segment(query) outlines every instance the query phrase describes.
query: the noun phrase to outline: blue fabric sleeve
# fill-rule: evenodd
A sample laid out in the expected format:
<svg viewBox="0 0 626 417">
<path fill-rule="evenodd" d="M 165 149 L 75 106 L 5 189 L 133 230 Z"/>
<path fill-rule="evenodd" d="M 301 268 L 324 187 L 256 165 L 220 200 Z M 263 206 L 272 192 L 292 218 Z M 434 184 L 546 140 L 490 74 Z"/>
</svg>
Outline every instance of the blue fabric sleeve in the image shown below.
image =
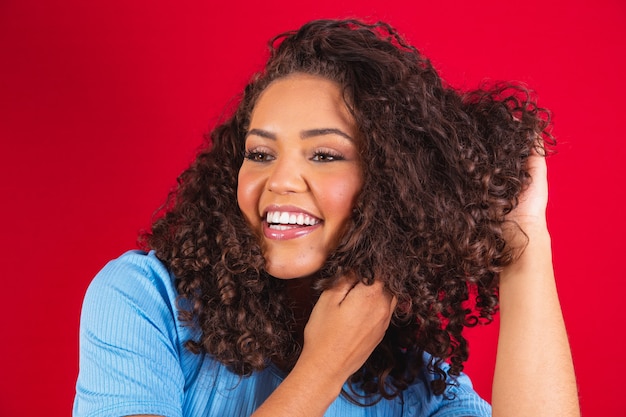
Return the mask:
<svg viewBox="0 0 626 417">
<path fill-rule="evenodd" d="M 154 256 L 135 251 L 124 255 L 108 264 L 95 278 L 89 287 L 85 296 L 81 318 L 80 337 L 80 369 L 73 412 L 74 417 L 118 416 L 137 414 L 150 414 L 172 417 L 182 416 L 183 391 L 185 380 L 179 364 L 179 347 L 173 289 L 166 281 L 171 279 L 168 272 Z"/>
</svg>

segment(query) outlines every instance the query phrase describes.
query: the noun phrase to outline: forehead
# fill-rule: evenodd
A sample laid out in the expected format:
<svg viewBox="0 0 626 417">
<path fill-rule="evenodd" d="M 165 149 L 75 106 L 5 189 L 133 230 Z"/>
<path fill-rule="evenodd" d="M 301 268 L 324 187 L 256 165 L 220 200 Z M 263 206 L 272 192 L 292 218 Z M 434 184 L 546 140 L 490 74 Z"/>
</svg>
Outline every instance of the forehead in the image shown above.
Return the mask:
<svg viewBox="0 0 626 417">
<path fill-rule="evenodd" d="M 258 124 L 276 124 L 282 122 L 297 122 L 303 125 L 302 127 L 319 128 L 321 124 L 331 124 L 325 127 L 342 127 L 350 130 L 350 134 L 355 134 L 354 120 L 345 102 L 341 86 L 337 83 L 324 77 L 299 73 L 295 73 L 276 80 L 269 84 L 260 95 L 251 113 L 250 120 L 251 128 Z"/>
</svg>

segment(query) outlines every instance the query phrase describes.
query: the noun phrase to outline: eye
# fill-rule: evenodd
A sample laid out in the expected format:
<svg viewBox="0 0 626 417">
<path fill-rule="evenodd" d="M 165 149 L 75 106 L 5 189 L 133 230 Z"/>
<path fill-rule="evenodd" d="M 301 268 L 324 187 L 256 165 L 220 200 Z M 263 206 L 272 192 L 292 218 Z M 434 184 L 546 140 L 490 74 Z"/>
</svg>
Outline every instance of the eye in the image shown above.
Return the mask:
<svg viewBox="0 0 626 417">
<path fill-rule="evenodd" d="M 331 162 L 335 161 L 342 160 L 344 159 L 342 155 L 340 153 L 331 151 L 316 151 L 313 157 L 312 158 L 313 161 L 320 162 Z"/>
<path fill-rule="evenodd" d="M 252 151 L 246 151 L 244 155 L 244 158 L 251 161 L 256 162 L 265 162 L 270 161 L 274 159 L 274 157 L 268 153 L 263 151 L 258 151 L 254 150 Z"/>
</svg>

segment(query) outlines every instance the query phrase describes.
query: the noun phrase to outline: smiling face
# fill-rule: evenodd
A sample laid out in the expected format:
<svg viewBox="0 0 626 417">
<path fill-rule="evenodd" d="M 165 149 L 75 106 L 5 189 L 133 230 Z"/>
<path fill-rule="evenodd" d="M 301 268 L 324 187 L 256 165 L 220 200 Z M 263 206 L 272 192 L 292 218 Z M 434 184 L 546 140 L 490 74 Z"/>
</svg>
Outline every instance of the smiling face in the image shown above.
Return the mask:
<svg viewBox="0 0 626 417">
<path fill-rule="evenodd" d="M 253 110 L 245 144 L 246 156 L 239 172 L 238 185 L 238 203 L 243 214 L 252 229 L 261 236 L 267 271 L 277 278 L 295 278 L 309 276 L 320 269 L 331 251 L 336 248 L 350 218 L 355 200 L 362 186 L 362 172 L 357 144 L 357 128 L 344 102 L 340 86 L 325 78 L 302 74 L 294 74 L 271 83 L 260 96 Z"/>
</svg>

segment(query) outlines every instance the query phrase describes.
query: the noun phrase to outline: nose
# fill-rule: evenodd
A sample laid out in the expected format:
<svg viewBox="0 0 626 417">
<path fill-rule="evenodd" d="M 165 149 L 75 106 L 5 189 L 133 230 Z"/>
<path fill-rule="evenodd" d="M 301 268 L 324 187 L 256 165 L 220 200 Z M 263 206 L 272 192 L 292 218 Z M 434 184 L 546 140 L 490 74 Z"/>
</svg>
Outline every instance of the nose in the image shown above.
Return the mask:
<svg viewBox="0 0 626 417">
<path fill-rule="evenodd" d="M 303 192 L 307 190 L 308 186 L 305 178 L 306 162 L 302 161 L 297 158 L 289 157 L 285 155 L 276 159 L 272 164 L 271 171 L 267 183 L 268 190 L 280 194 Z"/>
</svg>

